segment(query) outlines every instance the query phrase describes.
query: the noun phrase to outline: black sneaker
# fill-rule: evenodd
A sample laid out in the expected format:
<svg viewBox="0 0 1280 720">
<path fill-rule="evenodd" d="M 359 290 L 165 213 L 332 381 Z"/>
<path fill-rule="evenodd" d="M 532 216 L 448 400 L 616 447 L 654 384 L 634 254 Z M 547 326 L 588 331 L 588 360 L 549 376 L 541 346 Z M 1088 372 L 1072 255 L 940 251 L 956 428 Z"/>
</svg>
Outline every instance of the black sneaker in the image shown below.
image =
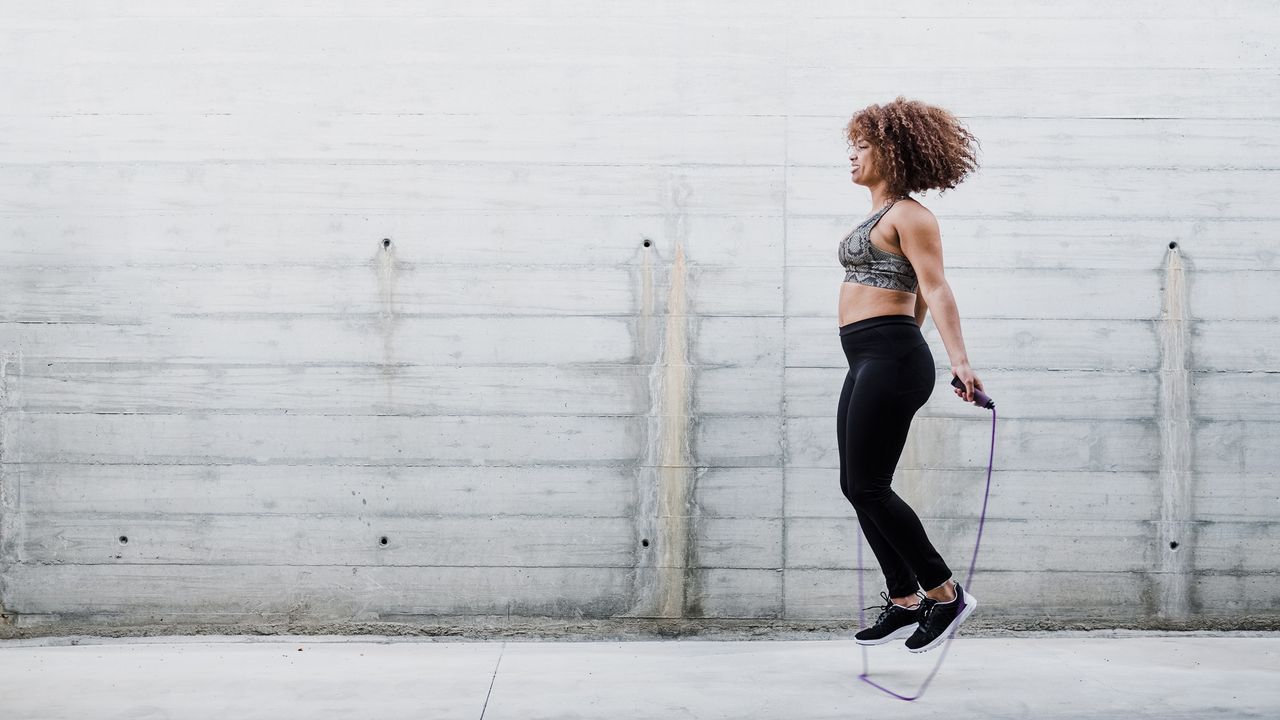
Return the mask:
<svg viewBox="0 0 1280 720">
<path fill-rule="evenodd" d="M 921 602 L 919 627 L 907 640 L 905 645 L 909 651 L 917 653 L 925 652 L 935 648 L 953 634 L 959 626 L 976 608 L 977 600 L 965 591 L 957 581 L 955 585 L 956 598 L 948 602 L 940 602 L 926 596 Z"/>
<path fill-rule="evenodd" d="M 861 645 L 877 645 L 911 635 L 917 626 L 920 615 L 920 605 L 913 608 L 906 608 L 895 604 L 883 590 L 880 594 L 885 601 L 884 605 L 871 606 L 864 609 L 880 608 L 881 612 L 872 626 L 861 630 L 855 634 L 855 641 Z"/>
</svg>

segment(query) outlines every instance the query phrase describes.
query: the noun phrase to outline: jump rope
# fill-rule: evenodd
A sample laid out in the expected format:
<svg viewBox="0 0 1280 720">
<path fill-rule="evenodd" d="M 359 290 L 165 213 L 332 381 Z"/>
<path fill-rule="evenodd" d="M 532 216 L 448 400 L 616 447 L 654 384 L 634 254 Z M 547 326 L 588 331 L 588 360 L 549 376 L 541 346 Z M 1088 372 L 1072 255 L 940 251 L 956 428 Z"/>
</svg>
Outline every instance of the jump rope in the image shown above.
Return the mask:
<svg viewBox="0 0 1280 720">
<path fill-rule="evenodd" d="M 991 445 L 986 484 L 973 555 L 966 580 L 963 586 L 967 591 L 970 587 L 975 567 L 987 509 L 993 463 L 996 422 L 995 402 L 980 389 L 975 386 L 973 404 L 992 411 Z M 940 656 L 932 669 L 915 695 L 908 696 L 900 694 L 876 682 L 870 677 L 867 646 L 861 646 L 863 670 L 858 678 L 895 698 L 911 702 L 922 696 L 943 662 L 958 628 L 953 628 L 943 644 Z M 863 596 L 863 567 L 862 536 L 860 523 L 855 523 L 857 530 L 857 552 L 859 572 L 858 579 L 858 594 L 860 601 Z M 954 376 L 950 384 L 963 391 L 967 386 L 958 378 Z M 859 610 L 859 621 L 861 626 L 866 626 L 865 608 Z"/>
</svg>

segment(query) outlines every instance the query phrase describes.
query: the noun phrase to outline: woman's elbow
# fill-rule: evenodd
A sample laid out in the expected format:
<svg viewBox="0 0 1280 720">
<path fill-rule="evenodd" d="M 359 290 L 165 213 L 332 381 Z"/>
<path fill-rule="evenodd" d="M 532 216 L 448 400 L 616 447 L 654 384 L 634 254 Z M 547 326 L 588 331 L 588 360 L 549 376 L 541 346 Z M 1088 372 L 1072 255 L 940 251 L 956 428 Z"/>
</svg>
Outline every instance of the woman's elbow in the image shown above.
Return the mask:
<svg viewBox="0 0 1280 720">
<path fill-rule="evenodd" d="M 943 307 L 951 298 L 951 290 L 945 279 L 928 285 L 921 284 L 919 290 L 917 303 L 927 306 L 932 306 L 936 309 Z"/>
</svg>

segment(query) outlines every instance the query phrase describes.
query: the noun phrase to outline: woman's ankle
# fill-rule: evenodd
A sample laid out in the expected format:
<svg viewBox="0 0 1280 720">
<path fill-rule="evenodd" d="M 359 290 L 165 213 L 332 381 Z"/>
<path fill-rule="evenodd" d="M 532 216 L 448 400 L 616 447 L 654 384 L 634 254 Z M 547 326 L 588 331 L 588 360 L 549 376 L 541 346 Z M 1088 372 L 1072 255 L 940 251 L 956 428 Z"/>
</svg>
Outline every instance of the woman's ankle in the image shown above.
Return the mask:
<svg viewBox="0 0 1280 720">
<path fill-rule="evenodd" d="M 954 580 L 949 580 L 938 587 L 925 593 L 926 597 L 941 602 L 950 602 L 956 598 L 956 588 Z"/>
</svg>

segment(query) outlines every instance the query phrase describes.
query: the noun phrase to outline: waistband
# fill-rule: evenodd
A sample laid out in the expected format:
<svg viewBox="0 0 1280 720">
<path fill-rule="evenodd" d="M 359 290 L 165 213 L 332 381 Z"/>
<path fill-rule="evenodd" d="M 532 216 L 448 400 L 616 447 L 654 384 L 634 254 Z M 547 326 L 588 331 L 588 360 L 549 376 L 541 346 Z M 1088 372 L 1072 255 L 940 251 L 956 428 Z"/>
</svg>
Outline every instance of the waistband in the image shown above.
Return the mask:
<svg viewBox="0 0 1280 720">
<path fill-rule="evenodd" d="M 839 334 L 843 336 L 853 332 L 883 325 L 890 324 L 908 324 L 918 328 L 914 316 L 902 315 L 882 315 L 862 319 L 839 327 Z"/>
</svg>

